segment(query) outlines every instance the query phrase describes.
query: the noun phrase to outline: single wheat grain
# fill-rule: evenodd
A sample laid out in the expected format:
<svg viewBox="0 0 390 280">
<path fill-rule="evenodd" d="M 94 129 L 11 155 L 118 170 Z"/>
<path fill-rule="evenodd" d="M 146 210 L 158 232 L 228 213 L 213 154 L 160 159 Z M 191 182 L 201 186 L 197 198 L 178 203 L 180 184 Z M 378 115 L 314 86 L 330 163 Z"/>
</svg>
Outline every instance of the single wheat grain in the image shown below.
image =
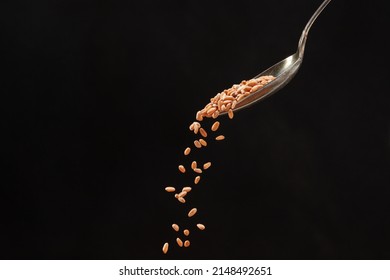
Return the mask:
<svg viewBox="0 0 390 280">
<path fill-rule="evenodd" d="M 162 250 L 165 255 L 168 251 L 169 247 L 169 243 L 167 242 L 165 243 L 164 244 Z"/>
<path fill-rule="evenodd" d="M 177 232 L 179 231 L 179 226 L 176 224 L 172 224 L 172 228 Z"/>
<path fill-rule="evenodd" d="M 188 213 L 188 217 L 190 217 L 194 216 L 197 212 L 197 208 L 192 208 Z"/>
<path fill-rule="evenodd" d="M 183 165 L 179 165 L 178 168 L 180 172 L 185 173 L 186 171 L 185 167 Z"/>
<path fill-rule="evenodd" d="M 200 230 L 204 230 L 205 228 L 206 227 L 202 224 L 197 224 L 197 226 Z"/>
<path fill-rule="evenodd" d="M 195 139 L 194 144 L 196 148 L 201 148 L 202 147 L 201 143 L 197 140 L 196 141 Z"/>
<path fill-rule="evenodd" d="M 189 148 L 188 146 L 184 151 L 184 155 L 186 156 L 190 154 L 191 150 L 190 146 Z"/>
<path fill-rule="evenodd" d="M 211 166 L 211 162 L 208 162 L 203 165 L 203 169 L 205 169 L 205 170 L 209 168 Z"/>
<path fill-rule="evenodd" d="M 233 110 L 231 109 L 229 109 L 228 114 L 229 118 L 232 119 L 233 119 L 234 115 Z"/>
<path fill-rule="evenodd" d="M 172 187 L 169 186 L 164 189 L 168 192 L 175 192 L 175 188 L 173 187 Z"/>
<path fill-rule="evenodd" d="M 179 247 L 183 247 L 183 242 L 180 238 L 176 238 L 176 241 Z"/>
<path fill-rule="evenodd" d="M 207 146 L 207 142 L 203 139 L 199 139 L 200 144 L 203 146 Z"/>
<path fill-rule="evenodd" d="M 196 168 L 195 167 L 194 172 L 201 174 L 202 173 L 202 169 L 198 168 Z"/>
<path fill-rule="evenodd" d="M 211 128 L 212 131 L 214 131 L 218 130 L 220 123 L 221 122 L 218 121 L 214 122 Z"/>
<path fill-rule="evenodd" d="M 205 129 L 204 128 L 200 128 L 200 130 L 199 131 L 202 136 L 206 138 L 207 137 L 207 133 Z"/>
</svg>

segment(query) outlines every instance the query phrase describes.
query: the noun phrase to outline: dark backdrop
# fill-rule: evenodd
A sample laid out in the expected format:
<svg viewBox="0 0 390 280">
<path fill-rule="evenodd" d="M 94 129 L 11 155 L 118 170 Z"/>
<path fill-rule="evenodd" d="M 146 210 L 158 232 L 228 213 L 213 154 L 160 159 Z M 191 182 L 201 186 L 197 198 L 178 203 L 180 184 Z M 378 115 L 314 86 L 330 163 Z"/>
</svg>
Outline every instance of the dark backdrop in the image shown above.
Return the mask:
<svg viewBox="0 0 390 280">
<path fill-rule="evenodd" d="M 193 192 L 189 194 L 187 205 L 178 204 L 163 188 L 168 185 L 183 187 L 193 176 L 178 174 L 177 164 L 189 162 L 181 153 L 194 139 L 188 128 L 198 110 L 216 93 L 244 79 L 249 79 L 295 51 L 301 31 L 321 1 L 161 1 L 34 1 L 2 0 L 0 6 L 1 53 L 1 117 L 0 258 L 6 259 L 390 259 L 390 179 L 390 106 L 386 52 L 389 48 L 384 19 L 388 16 L 383 7 L 372 1 L 352 4 L 341 0 L 331 2 L 312 27 L 307 43 L 304 61 L 298 74 L 283 90 L 265 101 L 237 113 L 234 119 L 221 118 L 221 133 L 226 134 L 226 141 L 217 144 L 211 141 L 208 147 L 192 155 L 201 161 L 211 160 L 213 165 Z M 207 228 L 204 232 L 192 231 L 190 248 L 179 250 L 174 242 L 176 235 L 170 227 L 172 221 L 193 229 L 195 222 L 203 222 Z M 172 244 L 168 256 L 162 256 L 161 247 L 166 240 Z M 198 214 L 190 220 L 185 216 L 190 207 L 198 207 Z"/>
</svg>

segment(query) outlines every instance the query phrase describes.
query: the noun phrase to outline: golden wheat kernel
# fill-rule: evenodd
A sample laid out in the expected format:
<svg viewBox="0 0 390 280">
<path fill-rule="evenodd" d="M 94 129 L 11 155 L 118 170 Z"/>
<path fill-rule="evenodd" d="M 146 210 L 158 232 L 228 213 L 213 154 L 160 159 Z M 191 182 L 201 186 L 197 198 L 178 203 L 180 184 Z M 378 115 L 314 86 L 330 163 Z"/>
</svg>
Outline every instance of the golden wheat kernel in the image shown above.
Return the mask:
<svg viewBox="0 0 390 280">
<path fill-rule="evenodd" d="M 237 92 L 242 93 L 243 93 L 243 86 L 239 86 L 241 87 L 237 88 Z"/>
<path fill-rule="evenodd" d="M 199 130 L 201 135 L 206 138 L 207 137 L 207 133 L 205 129 L 204 128 L 200 128 L 200 130 Z"/>
<path fill-rule="evenodd" d="M 168 192 L 175 192 L 175 188 L 173 187 L 172 187 L 169 186 L 164 189 Z"/>
<path fill-rule="evenodd" d="M 184 191 L 188 193 L 189 192 L 193 189 L 192 188 L 187 186 L 188 187 L 183 187 L 182 191 Z"/>
<path fill-rule="evenodd" d="M 211 165 L 211 162 L 208 162 L 204 164 L 203 167 L 204 170 L 208 169 Z"/>
<path fill-rule="evenodd" d="M 252 87 L 245 85 L 244 90 L 245 92 L 249 92 L 250 91 Z"/>
<path fill-rule="evenodd" d="M 187 201 L 182 197 L 178 196 L 178 201 L 182 203 L 185 203 Z"/>
<path fill-rule="evenodd" d="M 165 243 L 164 244 L 162 250 L 165 255 L 168 251 L 169 247 L 169 243 L 167 242 Z"/>
<path fill-rule="evenodd" d="M 179 193 L 178 196 L 179 197 L 184 197 L 188 194 L 187 193 L 186 191 L 183 191 Z"/>
<path fill-rule="evenodd" d="M 185 173 L 186 171 L 185 167 L 183 165 L 179 165 L 178 168 L 180 172 Z"/>
<path fill-rule="evenodd" d="M 174 223 L 173 225 L 172 223 L 172 228 L 177 232 L 178 232 L 180 228 L 179 227 L 178 225 Z"/>
<path fill-rule="evenodd" d="M 194 133 L 197 134 L 199 130 L 199 127 L 198 126 L 194 126 Z"/>
<path fill-rule="evenodd" d="M 200 180 L 200 176 L 196 176 L 194 180 L 194 184 L 198 184 Z"/>
<path fill-rule="evenodd" d="M 199 129 L 201 126 L 199 122 L 195 122 L 193 123 L 194 125 L 193 130 L 194 128 L 194 133 L 197 134 L 199 130 Z"/>
<path fill-rule="evenodd" d="M 194 123 L 193 123 L 189 126 L 189 130 L 192 131 L 194 130 Z"/>
<path fill-rule="evenodd" d="M 225 107 L 224 107 L 226 111 L 226 106 L 232 103 L 232 101 L 231 100 L 228 100 L 224 101 L 224 103 Z M 233 96 L 232 98 L 234 98 Z"/>
<path fill-rule="evenodd" d="M 245 97 L 241 94 L 238 94 L 237 96 L 237 100 L 236 98 L 237 102 L 238 102 Z"/>
<path fill-rule="evenodd" d="M 189 247 L 190 245 L 190 241 L 188 240 L 187 239 L 184 243 L 184 247 Z"/>
<path fill-rule="evenodd" d="M 254 86 L 253 86 L 251 90 L 251 92 L 255 92 L 256 91 L 262 87 L 263 86 L 259 84 Z"/>
<path fill-rule="evenodd" d="M 179 196 L 177 192 L 174 196 L 175 198 L 179 198 Z"/>
<path fill-rule="evenodd" d="M 223 100 L 219 100 L 217 103 L 218 107 L 217 106 L 218 110 L 222 111 L 221 110 L 221 108 L 223 104 Z"/>
<path fill-rule="evenodd" d="M 253 86 L 257 84 L 257 81 L 254 79 L 252 79 L 248 81 L 246 85 L 249 86 Z"/>
<path fill-rule="evenodd" d="M 197 168 L 197 162 L 195 161 L 194 160 L 191 164 L 191 168 L 193 169 Z"/>
<path fill-rule="evenodd" d="M 207 146 L 207 142 L 203 139 L 199 139 L 200 144 L 203 146 Z"/>
<path fill-rule="evenodd" d="M 180 238 L 176 238 L 176 241 L 179 247 L 183 247 L 183 242 Z"/>
<path fill-rule="evenodd" d="M 197 224 L 198 229 L 203 230 L 205 229 L 205 226 L 202 224 Z"/>
<path fill-rule="evenodd" d="M 188 213 L 188 217 L 190 217 L 194 216 L 197 212 L 197 208 L 192 208 Z"/>
<path fill-rule="evenodd" d="M 219 116 L 219 111 L 217 110 L 212 114 L 212 118 L 215 119 Z"/>
<path fill-rule="evenodd" d="M 186 156 L 190 154 L 191 150 L 190 146 L 189 148 L 188 146 L 184 151 L 184 155 Z"/>
<path fill-rule="evenodd" d="M 237 100 L 235 100 L 232 102 L 231 109 L 235 109 L 235 108 L 237 104 Z"/>
<path fill-rule="evenodd" d="M 229 118 L 232 119 L 233 119 L 234 115 L 233 110 L 231 109 L 229 109 L 228 114 Z"/>
<path fill-rule="evenodd" d="M 185 236 L 189 236 L 190 232 L 188 229 L 185 229 L 183 232 L 183 233 Z"/>
<path fill-rule="evenodd" d="M 215 138 L 217 141 L 224 140 L 225 138 L 225 136 L 224 135 L 220 135 Z"/>
<path fill-rule="evenodd" d="M 194 171 L 195 172 L 201 174 L 202 172 L 203 171 L 199 168 L 195 168 Z"/>
<path fill-rule="evenodd" d="M 212 107 L 208 109 L 206 113 L 208 115 L 212 115 L 217 109 L 217 107 Z"/>
<path fill-rule="evenodd" d="M 196 148 L 201 148 L 202 147 L 201 143 L 197 140 L 196 141 L 195 139 L 194 144 Z"/>
<path fill-rule="evenodd" d="M 200 111 L 199 110 L 196 114 L 196 120 L 198 121 L 202 121 L 203 119 L 203 118 Z"/>
<path fill-rule="evenodd" d="M 221 122 L 218 121 L 214 122 L 211 128 L 212 131 L 214 131 L 218 130 L 220 123 Z"/>
</svg>

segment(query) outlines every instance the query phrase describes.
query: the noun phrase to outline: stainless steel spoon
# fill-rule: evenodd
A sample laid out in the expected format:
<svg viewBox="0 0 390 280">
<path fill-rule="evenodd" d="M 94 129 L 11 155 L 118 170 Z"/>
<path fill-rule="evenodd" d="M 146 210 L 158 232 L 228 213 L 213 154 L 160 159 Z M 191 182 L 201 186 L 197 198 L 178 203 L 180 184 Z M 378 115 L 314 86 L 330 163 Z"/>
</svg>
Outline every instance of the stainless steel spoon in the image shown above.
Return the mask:
<svg viewBox="0 0 390 280">
<path fill-rule="evenodd" d="M 252 104 L 272 95 L 282 88 L 294 77 L 298 70 L 302 62 L 304 53 L 307 36 L 310 29 L 312 25 L 318 16 L 323 10 L 331 0 L 325 0 L 319 7 L 312 16 L 306 25 L 303 31 L 298 44 L 298 48 L 296 52 L 292 55 L 277 63 L 271 67 L 259 74 L 255 78 L 266 75 L 273 75 L 275 79 L 257 91 L 252 93 L 248 96 L 240 101 L 235 107 L 234 111 L 244 108 Z"/>
</svg>

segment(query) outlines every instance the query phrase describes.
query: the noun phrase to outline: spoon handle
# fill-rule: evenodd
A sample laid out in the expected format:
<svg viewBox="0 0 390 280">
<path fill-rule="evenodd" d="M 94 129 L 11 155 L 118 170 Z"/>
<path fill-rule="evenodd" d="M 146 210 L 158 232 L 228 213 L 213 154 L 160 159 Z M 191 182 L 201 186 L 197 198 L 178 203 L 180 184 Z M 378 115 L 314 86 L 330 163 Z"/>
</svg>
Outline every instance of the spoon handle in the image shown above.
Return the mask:
<svg viewBox="0 0 390 280">
<path fill-rule="evenodd" d="M 307 37 L 308 35 L 308 33 L 312 25 L 319 15 L 331 0 L 325 0 L 318 8 L 312 16 L 306 25 L 303 31 L 298 44 L 298 48 L 299 58 L 303 58 L 304 51 Z"/>
</svg>

